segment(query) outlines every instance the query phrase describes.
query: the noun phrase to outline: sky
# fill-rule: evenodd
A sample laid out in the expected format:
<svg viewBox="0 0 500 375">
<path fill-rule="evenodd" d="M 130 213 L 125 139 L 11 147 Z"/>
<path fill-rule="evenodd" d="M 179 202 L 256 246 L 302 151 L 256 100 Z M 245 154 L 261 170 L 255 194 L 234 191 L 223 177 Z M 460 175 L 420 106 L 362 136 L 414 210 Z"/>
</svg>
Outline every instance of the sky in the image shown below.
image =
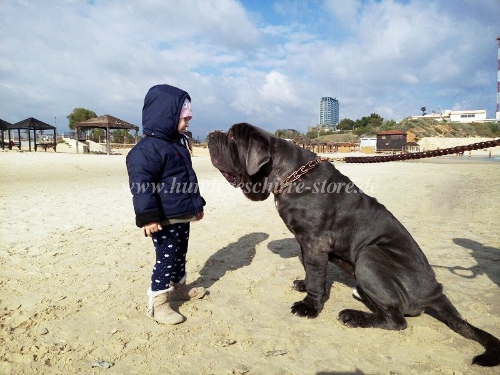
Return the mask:
<svg viewBox="0 0 500 375">
<path fill-rule="evenodd" d="M 248 122 L 272 132 L 278 129 L 295 129 L 303 133 L 319 122 L 320 99 L 324 96 L 336 98 L 340 105 L 340 118 L 356 119 L 376 113 L 385 119 L 399 121 L 408 116 L 421 114 L 420 107 L 426 107 L 428 111 L 486 109 L 488 118 L 495 118 L 498 48 L 496 38 L 500 36 L 500 0 L 197 0 L 88 0 L 0 0 L 0 118 L 11 123 L 32 117 L 56 126 L 59 132 L 68 131 L 68 116 L 75 108 L 82 107 L 101 115 L 108 114 L 141 127 L 143 99 L 149 88 L 157 84 L 167 83 L 187 91 L 192 98 L 193 116 L 189 126 L 196 139 L 204 140 L 208 132 L 216 129 L 227 130 L 233 123 Z"/>
</svg>

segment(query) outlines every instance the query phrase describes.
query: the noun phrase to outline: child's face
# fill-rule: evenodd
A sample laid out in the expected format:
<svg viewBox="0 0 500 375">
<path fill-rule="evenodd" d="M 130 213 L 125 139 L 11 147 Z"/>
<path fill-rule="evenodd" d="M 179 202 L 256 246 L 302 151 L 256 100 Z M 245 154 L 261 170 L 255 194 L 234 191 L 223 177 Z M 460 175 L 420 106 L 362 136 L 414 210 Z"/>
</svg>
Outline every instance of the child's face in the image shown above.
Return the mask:
<svg viewBox="0 0 500 375">
<path fill-rule="evenodd" d="M 178 125 L 178 130 L 180 134 L 184 133 L 187 129 L 189 125 L 189 120 L 192 118 L 190 117 L 185 117 L 180 119 Z"/>
</svg>

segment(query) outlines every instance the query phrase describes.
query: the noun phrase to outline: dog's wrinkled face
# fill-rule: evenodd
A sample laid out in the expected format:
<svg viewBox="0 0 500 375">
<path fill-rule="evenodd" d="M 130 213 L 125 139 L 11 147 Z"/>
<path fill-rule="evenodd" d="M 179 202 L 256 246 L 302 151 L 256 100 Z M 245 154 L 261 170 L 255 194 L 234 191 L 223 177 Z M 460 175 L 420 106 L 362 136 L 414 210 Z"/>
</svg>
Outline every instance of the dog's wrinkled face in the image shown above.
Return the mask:
<svg viewBox="0 0 500 375">
<path fill-rule="evenodd" d="M 235 187 L 240 187 L 248 198 L 254 200 L 264 200 L 269 196 L 269 192 L 252 188 L 267 177 L 266 166 L 271 160 L 270 147 L 270 136 L 263 131 L 249 124 L 243 123 L 232 125 L 227 133 L 219 131 L 210 133 L 208 139 L 208 146 L 212 163 L 223 175 L 230 184 Z"/>
</svg>

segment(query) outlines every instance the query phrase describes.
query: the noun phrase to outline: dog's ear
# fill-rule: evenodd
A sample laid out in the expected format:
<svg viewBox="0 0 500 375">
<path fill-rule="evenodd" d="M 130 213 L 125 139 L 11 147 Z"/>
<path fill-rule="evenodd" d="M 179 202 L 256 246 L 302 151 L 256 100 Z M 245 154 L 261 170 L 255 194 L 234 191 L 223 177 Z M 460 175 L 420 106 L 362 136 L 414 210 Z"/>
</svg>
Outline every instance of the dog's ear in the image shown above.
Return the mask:
<svg viewBox="0 0 500 375">
<path fill-rule="evenodd" d="M 251 134 L 249 141 L 247 153 L 246 158 L 246 168 L 248 175 L 252 176 L 258 172 L 263 165 L 267 163 L 271 159 L 270 146 L 270 139 L 267 134 L 256 131 Z"/>
</svg>

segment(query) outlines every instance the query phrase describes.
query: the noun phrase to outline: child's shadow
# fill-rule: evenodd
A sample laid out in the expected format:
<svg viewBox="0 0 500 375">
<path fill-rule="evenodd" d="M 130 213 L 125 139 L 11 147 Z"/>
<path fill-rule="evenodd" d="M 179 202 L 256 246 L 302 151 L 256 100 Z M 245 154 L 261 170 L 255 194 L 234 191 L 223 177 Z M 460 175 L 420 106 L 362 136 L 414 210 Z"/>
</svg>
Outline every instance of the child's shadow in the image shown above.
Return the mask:
<svg viewBox="0 0 500 375">
<path fill-rule="evenodd" d="M 295 238 L 287 238 L 280 240 L 272 241 L 268 244 L 268 248 L 274 253 L 283 258 L 293 258 L 296 256 L 301 265 L 303 264 L 300 246 Z M 328 288 L 329 290 L 334 282 L 339 282 L 353 288 L 357 283 L 356 282 L 353 276 L 349 275 L 335 265 L 329 262 L 328 267 Z M 297 267 L 302 267 L 302 271 L 303 269 L 302 265 Z"/>
<path fill-rule="evenodd" d="M 478 264 L 474 267 L 467 268 L 459 267 L 451 267 L 450 271 L 454 273 L 458 273 L 454 270 L 465 271 L 469 271 L 469 275 L 460 274 L 460 276 L 467 278 L 474 278 L 479 275 L 485 274 L 491 281 L 500 286 L 500 265 L 497 260 L 500 260 L 500 249 L 494 247 L 486 246 L 479 242 L 464 238 L 454 238 L 452 242 L 467 249 L 471 250 L 473 256 Z"/>
<path fill-rule="evenodd" d="M 210 288 L 214 283 L 224 276 L 227 271 L 233 271 L 246 266 L 250 265 L 256 253 L 256 246 L 261 242 L 266 240 L 270 235 L 258 232 L 248 234 L 243 236 L 236 242 L 232 243 L 225 247 L 219 250 L 208 258 L 203 267 L 199 272 L 200 276 L 192 283 L 195 285 L 200 285 L 206 288 Z"/>
<path fill-rule="evenodd" d="M 500 286 L 500 265 L 497 260 L 500 260 L 500 249 L 495 247 L 485 246 L 479 242 L 465 238 L 454 238 L 452 242 L 469 250 L 476 261 L 477 265 L 469 267 L 455 266 L 442 266 L 433 264 L 431 267 L 448 269 L 449 271 L 458 276 L 469 279 L 473 279 L 480 275 L 486 275 L 491 281 Z"/>
</svg>

